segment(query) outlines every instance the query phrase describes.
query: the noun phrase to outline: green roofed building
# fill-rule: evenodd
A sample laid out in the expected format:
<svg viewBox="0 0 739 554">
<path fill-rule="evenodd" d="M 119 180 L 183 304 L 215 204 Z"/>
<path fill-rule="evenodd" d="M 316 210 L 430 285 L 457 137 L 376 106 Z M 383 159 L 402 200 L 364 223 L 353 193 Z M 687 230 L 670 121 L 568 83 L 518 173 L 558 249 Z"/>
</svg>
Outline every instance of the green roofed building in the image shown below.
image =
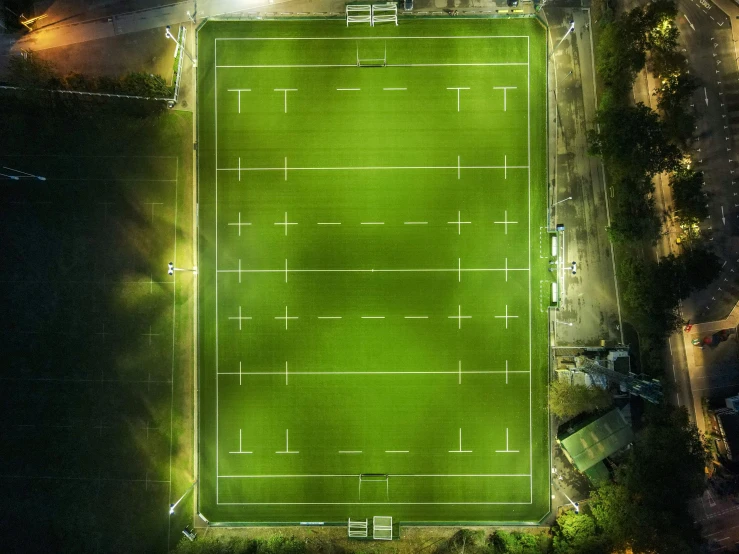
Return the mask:
<svg viewBox="0 0 739 554">
<path fill-rule="evenodd" d="M 577 470 L 585 474 L 594 481 L 599 481 L 608 475 L 603 460 L 629 445 L 634 439 L 633 431 L 629 422 L 617 407 L 602 416 L 575 431 L 563 434 L 557 439 L 564 453 Z"/>
</svg>

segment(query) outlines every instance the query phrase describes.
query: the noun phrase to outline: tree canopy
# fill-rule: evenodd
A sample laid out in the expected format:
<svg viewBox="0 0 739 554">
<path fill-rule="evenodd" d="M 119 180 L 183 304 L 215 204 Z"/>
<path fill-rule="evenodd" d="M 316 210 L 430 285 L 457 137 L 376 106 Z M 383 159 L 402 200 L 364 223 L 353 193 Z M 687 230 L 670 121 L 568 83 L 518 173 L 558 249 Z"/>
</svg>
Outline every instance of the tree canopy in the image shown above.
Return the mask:
<svg viewBox="0 0 739 554">
<path fill-rule="evenodd" d="M 596 387 L 589 387 L 560 380 L 554 380 L 550 385 L 549 403 L 551 413 L 561 420 L 568 420 L 581 413 L 604 409 L 610 406 L 612 402 L 611 394 L 606 390 Z"/>
</svg>

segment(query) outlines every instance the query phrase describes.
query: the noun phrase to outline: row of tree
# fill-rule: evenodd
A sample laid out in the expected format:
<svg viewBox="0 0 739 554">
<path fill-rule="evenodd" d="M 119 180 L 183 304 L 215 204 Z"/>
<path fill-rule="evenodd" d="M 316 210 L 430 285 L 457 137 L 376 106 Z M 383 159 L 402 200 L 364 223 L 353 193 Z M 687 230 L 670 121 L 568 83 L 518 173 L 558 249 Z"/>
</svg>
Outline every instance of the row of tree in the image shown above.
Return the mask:
<svg viewBox="0 0 739 554">
<path fill-rule="evenodd" d="M 131 72 L 117 78 L 108 76 L 89 76 L 74 72 L 66 75 L 60 75 L 52 64 L 46 60 L 33 56 L 26 58 L 14 56 L 9 59 L 5 79 L 6 84 L 29 89 L 62 90 L 126 95 L 147 97 L 168 98 L 173 97 L 173 87 L 169 86 L 161 76 L 143 72 Z"/>
<path fill-rule="evenodd" d="M 579 514 L 569 510 L 558 518 L 553 530 L 553 551 L 557 554 L 587 554 L 597 552 L 622 552 L 627 551 L 672 554 L 688 554 L 700 551 L 701 536 L 688 509 L 689 500 L 701 494 L 705 487 L 704 469 L 710 457 L 696 428 L 689 420 L 684 408 L 664 406 L 651 410 L 647 425 L 640 433 L 626 461 L 619 466 L 614 480 L 597 488 Z"/>
<path fill-rule="evenodd" d="M 682 153 L 693 135 L 695 116 L 690 107 L 690 98 L 699 83 L 687 72 L 687 61 L 677 47 L 678 31 L 674 21 L 677 11 L 673 0 L 657 0 L 642 7 L 637 7 L 603 25 L 597 52 L 597 71 L 605 86 L 597 115 L 599 132 L 591 131 L 588 138 L 591 154 L 601 157 L 614 193 L 609 237 L 618 247 L 618 275 L 628 319 L 634 323 L 642 339 L 642 349 L 647 355 L 643 362 L 644 370 L 656 376 L 663 372 L 659 353 L 666 337 L 682 324 L 677 310 L 680 301 L 693 292 L 706 286 L 718 276 L 721 262 L 700 235 L 697 225 L 708 216 L 708 197 L 704 189 L 703 174 L 693 169 L 690 159 Z M 659 84 L 656 92 L 658 113 L 641 103 L 631 104 L 631 90 L 636 74 L 646 65 Z M 651 250 L 669 220 L 674 220 L 681 230 L 682 253 L 656 261 L 652 259 Z M 654 176 L 667 174 L 673 193 L 672 211 L 658 211 L 655 200 Z"/>
</svg>

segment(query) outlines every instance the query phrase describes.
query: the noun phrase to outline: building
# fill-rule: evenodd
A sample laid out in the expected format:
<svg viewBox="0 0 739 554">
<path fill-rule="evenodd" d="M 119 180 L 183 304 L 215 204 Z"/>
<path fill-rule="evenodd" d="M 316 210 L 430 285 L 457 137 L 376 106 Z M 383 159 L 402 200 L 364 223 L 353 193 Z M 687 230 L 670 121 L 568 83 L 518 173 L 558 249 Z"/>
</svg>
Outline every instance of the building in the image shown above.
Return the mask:
<svg viewBox="0 0 739 554">
<path fill-rule="evenodd" d="M 586 475 L 594 483 L 608 478 L 608 471 L 603 460 L 629 446 L 634 441 L 634 436 L 630 421 L 629 409 L 627 405 L 624 409 L 615 408 L 603 415 L 571 431 L 567 431 L 559 436 L 557 440 L 566 456 L 577 470 Z"/>
</svg>

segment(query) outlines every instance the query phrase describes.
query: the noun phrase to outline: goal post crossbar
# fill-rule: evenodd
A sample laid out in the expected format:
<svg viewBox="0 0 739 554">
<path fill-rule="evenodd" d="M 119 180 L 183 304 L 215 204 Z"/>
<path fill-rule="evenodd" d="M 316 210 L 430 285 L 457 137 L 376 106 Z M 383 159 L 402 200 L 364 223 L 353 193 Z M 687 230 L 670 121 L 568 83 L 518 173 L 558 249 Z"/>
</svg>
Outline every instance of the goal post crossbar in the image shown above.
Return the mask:
<svg viewBox="0 0 739 554">
<path fill-rule="evenodd" d="M 353 520 L 349 517 L 348 524 L 348 536 L 351 538 L 367 538 L 369 525 L 367 519 L 361 520 Z"/>
<path fill-rule="evenodd" d="M 373 516 L 373 539 L 378 540 L 392 540 L 392 532 L 393 530 L 392 517 L 388 516 Z"/>
</svg>

